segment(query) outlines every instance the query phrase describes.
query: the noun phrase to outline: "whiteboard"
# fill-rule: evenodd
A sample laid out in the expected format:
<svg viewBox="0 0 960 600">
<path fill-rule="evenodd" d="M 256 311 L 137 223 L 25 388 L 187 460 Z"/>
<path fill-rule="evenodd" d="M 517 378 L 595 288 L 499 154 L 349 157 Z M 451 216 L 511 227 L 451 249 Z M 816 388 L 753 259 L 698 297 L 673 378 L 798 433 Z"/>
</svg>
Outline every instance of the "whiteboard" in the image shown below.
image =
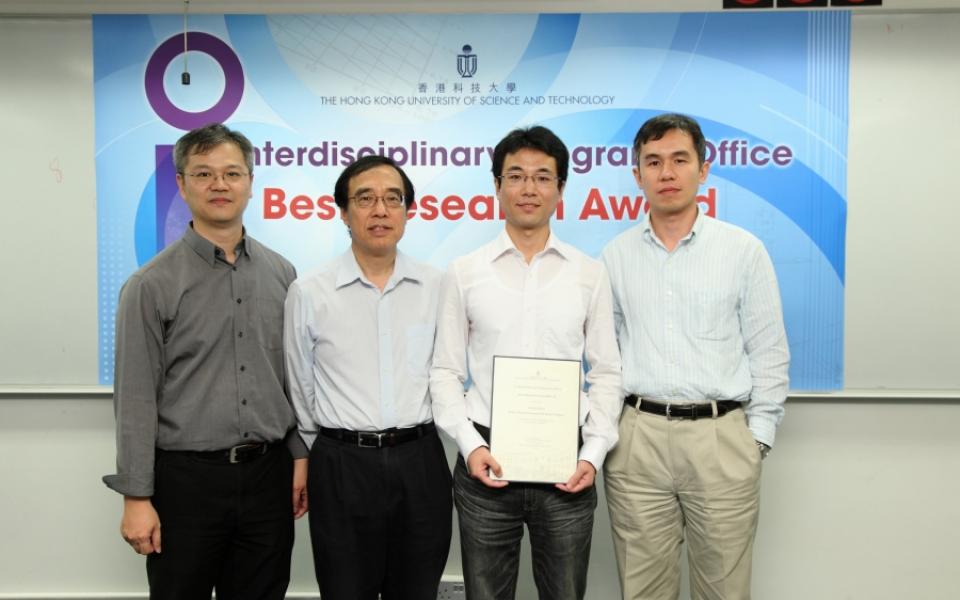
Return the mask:
<svg viewBox="0 0 960 600">
<path fill-rule="evenodd" d="M 911 15 L 855 15 L 852 27 L 848 190 L 847 279 L 845 310 L 845 387 L 855 389 L 960 389 L 960 242 L 956 235 L 956 165 L 960 148 L 960 118 L 955 114 L 960 96 L 960 13 Z"/>
<path fill-rule="evenodd" d="M 0 299 L 0 384 L 97 384 L 97 274 L 91 24 L 89 19 L 40 18 L 0 18 L 0 169 L 4 190 L 2 201 L 3 231 L 0 235 L 0 271 L 3 283 Z"/>
</svg>

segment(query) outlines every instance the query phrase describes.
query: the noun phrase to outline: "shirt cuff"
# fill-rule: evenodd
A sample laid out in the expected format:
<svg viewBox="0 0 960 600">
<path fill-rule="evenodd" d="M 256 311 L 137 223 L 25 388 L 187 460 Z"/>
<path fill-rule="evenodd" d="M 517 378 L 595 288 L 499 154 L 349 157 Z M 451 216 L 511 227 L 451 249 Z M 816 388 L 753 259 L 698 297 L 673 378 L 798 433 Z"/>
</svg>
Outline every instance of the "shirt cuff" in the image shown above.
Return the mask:
<svg viewBox="0 0 960 600">
<path fill-rule="evenodd" d="M 585 460 L 591 463 L 598 473 L 601 471 L 607 451 L 605 445 L 601 439 L 594 438 L 592 439 L 586 439 L 580 449 L 579 453 L 578 460 Z"/>
<path fill-rule="evenodd" d="M 136 475 L 126 474 L 113 474 L 104 476 L 102 480 L 109 488 L 125 496 L 140 497 L 152 497 L 154 490 L 154 472 Z"/>
<path fill-rule="evenodd" d="M 465 462 L 472 451 L 481 446 L 488 446 L 488 444 L 474 427 L 472 422 L 468 421 L 458 428 L 456 438 L 458 448 Z"/>
<path fill-rule="evenodd" d="M 774 444 L 776 429 L 775 423 L 758 416 L 748 417 L 748 426 L 754 439 L 759 442 L 763 443 L 772 448 Z"/>
<path fill-rule="evenodd" d="M 312 445 L 312 439 L 308 445 L 302 434 L 295 428 L 289 431 L 284 441 L 286 446 L 290 452 L 291 456 L 295 459 L 307 458 L 309 454 L 309 449 Z"/>
</svg>

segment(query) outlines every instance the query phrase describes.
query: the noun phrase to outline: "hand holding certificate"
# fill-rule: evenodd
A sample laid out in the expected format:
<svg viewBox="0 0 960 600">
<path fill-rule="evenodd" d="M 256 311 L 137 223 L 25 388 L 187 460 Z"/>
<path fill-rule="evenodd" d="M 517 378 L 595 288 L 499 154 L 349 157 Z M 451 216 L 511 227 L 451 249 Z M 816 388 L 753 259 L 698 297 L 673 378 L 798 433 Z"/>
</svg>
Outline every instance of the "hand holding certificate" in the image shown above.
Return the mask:
<svg viewBox="0 0 960 600">
<path fill-rule="evenodd" d="M 501 465 L 503 480 L 545 483 L 565 483 L 577 468 L 581 363 L 576 360 L 545 359 L 495 356 L 494 361 L 491 406 L 491 429 L 490 452 Z"/>
</svg>

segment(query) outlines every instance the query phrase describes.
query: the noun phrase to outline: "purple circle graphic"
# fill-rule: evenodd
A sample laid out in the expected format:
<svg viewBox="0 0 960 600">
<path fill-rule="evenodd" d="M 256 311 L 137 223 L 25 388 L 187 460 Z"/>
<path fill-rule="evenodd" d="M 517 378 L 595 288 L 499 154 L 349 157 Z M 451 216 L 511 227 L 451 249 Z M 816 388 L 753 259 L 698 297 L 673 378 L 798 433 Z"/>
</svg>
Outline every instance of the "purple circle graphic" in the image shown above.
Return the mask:
<svg viewBox="0 0 960 600">
<path fill-rule="evenodd" d="M 200 32 L 188 32 L 187 37 L 188 49 L 205 53 L 212 57 L 220 66 L 224 74 L 225 84 L 222 96 L 210 109 L 198 112 L 183 111 L 171 102 L 165 91 L 163 82 L 165 70 L 171 61 L 183 52 L 183 36 L 179 34 L 171 37 L 161 44 L 152 55 L 147 65 L 145 75 L 145 88 L 148 101 L 155 112 L 166 123 L 183 130 L 190 130 L 214 122 L 222 123 L 230 117 L 238 106 L 242 98 L 244 87 L 244 76 L 242 67 L 238 57 L 228 45 L 215 36 Z"/>
</svg>

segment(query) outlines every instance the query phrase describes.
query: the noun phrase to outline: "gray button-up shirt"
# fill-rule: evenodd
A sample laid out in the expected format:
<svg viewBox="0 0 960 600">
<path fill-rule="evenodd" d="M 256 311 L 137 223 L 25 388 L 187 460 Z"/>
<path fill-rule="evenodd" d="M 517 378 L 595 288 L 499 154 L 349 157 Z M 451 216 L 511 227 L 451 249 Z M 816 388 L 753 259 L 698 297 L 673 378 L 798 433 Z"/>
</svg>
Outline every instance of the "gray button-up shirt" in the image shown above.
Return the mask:
<svg viewBox="0 0 960 600">
<path fill-rule="evenodd" d="M 282 339 L 283 303 L 288 286 L 295 278 L 295 268 L 284 258 L 247 236 L 238 244 L 235 265 L 227 262 L 221 250 L 191 229 L 130 277 L 122 289 L 117 313 L 114 399 L 117 428 L 117 474 L 105 476 L 103 481 L 112 489 L 129 496 L 152 496 L 154 489 L 154 450 L 219 450 L 246 443 L 286 441 L 294 457 L 306 457 L 306 449 L 295 430 L 295 416 L 285 391 Z"/>
</svg>

